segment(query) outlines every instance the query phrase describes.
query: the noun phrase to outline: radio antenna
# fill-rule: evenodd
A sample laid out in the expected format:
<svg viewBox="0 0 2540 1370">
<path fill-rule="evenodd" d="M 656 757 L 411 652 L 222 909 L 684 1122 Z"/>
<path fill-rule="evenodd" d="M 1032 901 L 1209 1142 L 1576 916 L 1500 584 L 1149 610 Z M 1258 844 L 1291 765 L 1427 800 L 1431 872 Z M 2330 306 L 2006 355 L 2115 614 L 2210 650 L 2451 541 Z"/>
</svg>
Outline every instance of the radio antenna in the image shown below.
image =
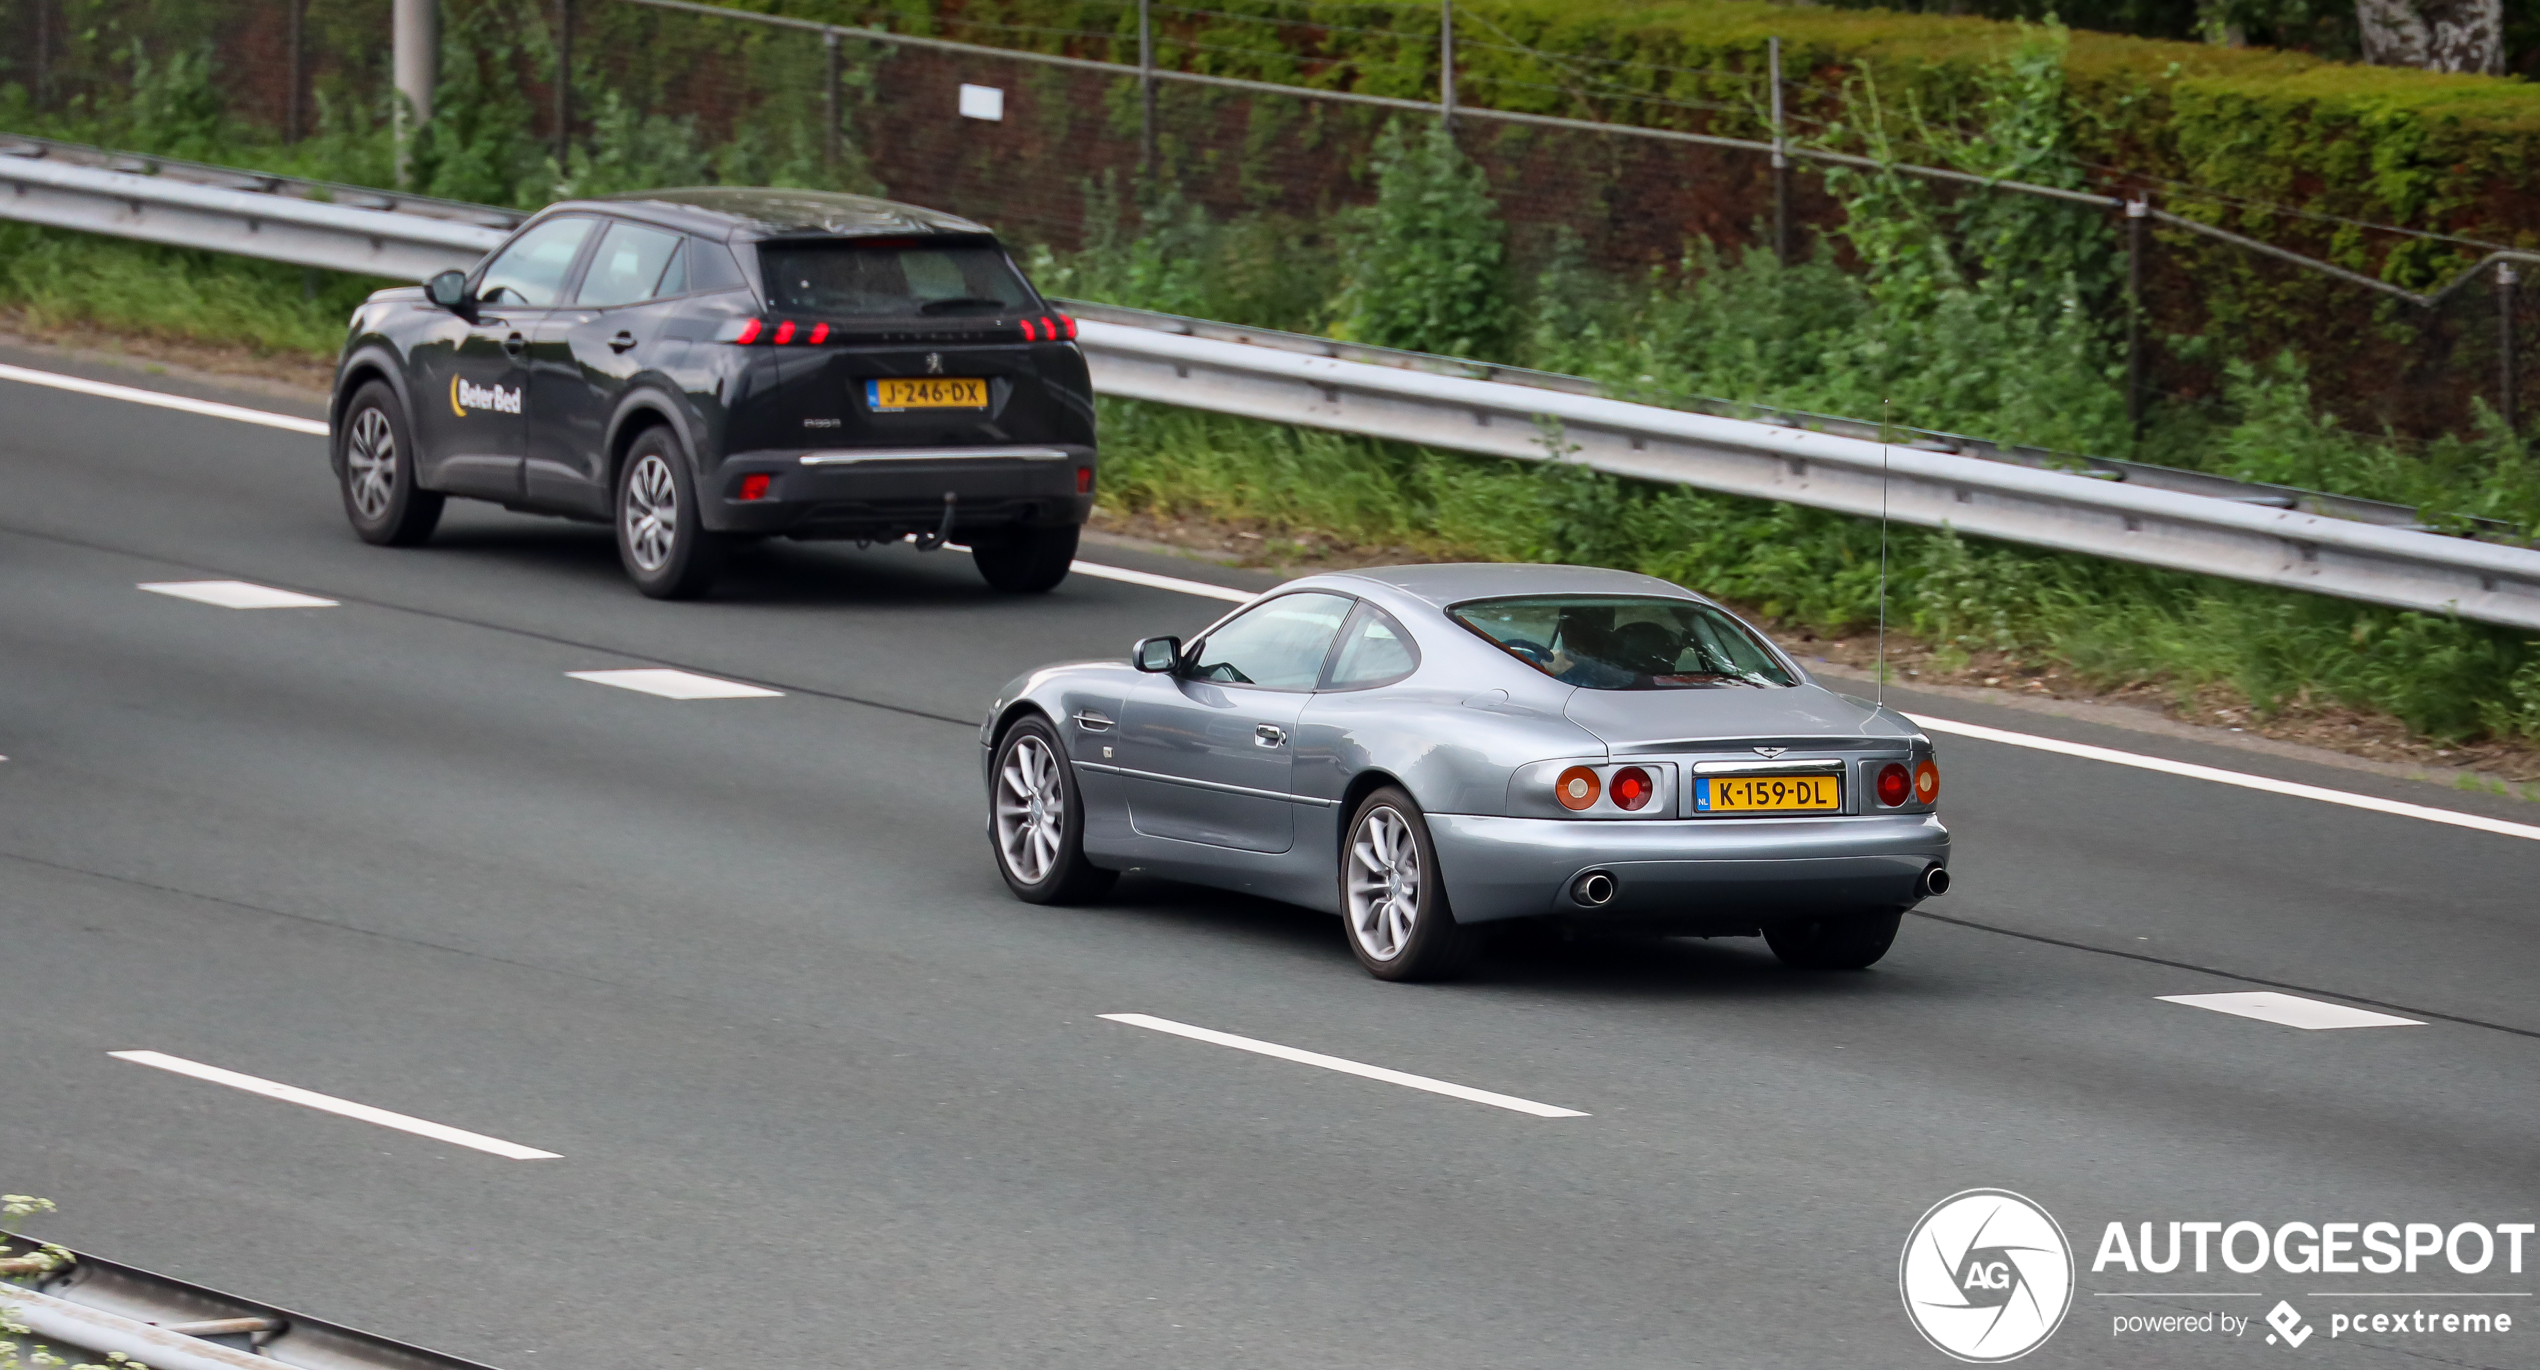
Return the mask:
<svg viewBox="0 0 2540 1370">
<path fill-rule="evenodd" d="M 1890 426 L 1892 419 L 1892 401 L 1883 399 L 1881 438 L 1882 464 L 1877 646 L 1874 685 L 1874 705 L 1883 707 L 1885 625 L 1887 613 L 1888 550 L 1889 448 Z"/>
</svg>

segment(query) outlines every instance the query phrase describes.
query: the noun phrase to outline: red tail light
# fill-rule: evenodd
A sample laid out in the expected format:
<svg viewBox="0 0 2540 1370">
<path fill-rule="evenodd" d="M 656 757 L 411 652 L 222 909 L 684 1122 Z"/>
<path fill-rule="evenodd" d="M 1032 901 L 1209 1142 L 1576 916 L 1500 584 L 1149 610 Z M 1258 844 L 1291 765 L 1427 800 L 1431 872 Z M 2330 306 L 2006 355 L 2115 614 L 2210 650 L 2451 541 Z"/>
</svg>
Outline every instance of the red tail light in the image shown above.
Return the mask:
<svg viewBox="0 0 2540 1370">
<path fill-rule="evenodd" d="M 1023 319 L 1018 323 L 1025 342 L 1037 341 L 1034 321 L 1030 319 Z"/>
<path fill-rule="evenodd" d="M 1595 803 L 1600 791 L 1600 783 L 1594 771 L 1586 766 L 1573 766 L 1561 772 L 1556 782 L 1556 798 L 1564 807 L 1574 811 L 1586 810 Z"/>
<path fill-rule="evenodd" d="M 814 345 L 825 343 L 830 331 L 829 326 L 825 323 L 814 324 L 807 341 Z"/>
<path fill-rule="evenodd" d="M 1637 767 L 1626 767 L 1614 773 L 1608 785 L 1609 794 L 1617 807 L 1627 811 L 1638 811 L 1649 803 L 1655 787 L 1647 772 Z"/>
<path fill-rule="evenodd" d="M 1939 779 L 1936 763 L 1927 759 L 1916 766 L 1913 777 L 1915 798 L 1919 803 L 1928 804 L 1936 802 L 1939 789 Z"/>
<path fill-rule="evenodd" d="M 775 330 L 773 342 L 778 345 L 788 345 L 794 340 L 796 326 L 790 319 L 779 323 Z"/>
<path fill-rule="evenodd" d="M 1906 803 L 1914 787 L 1906 769 L 1902 764 L 1891 763 L 1882 767 L 1876 777 L 1876 792 L 1881 804 L 1888 807 L 1898 807 Z"/>
<path fill-rule="evenodd" d="M 742 479 L 739 490 L 739 498 L 744 501 L 755 501 L 765 498 L 772 482 L 772 476 L 764 473 L 746 474 Z"/>
<path fill-rule="evenodd" d="M 1077 493 L 1082 494 L 1091 493 L 1093 486 L 1093 469 L 1089 466 L 1079 466 L 1076 472 L 1076 485 Z"/>
<path fill-rule="evenodd" d="M 742 322 L 729 340 L 740 345 L 749 345 L 758 341 L 763 331 L 763 322 L 755 317 Z"/>
<path fill-rule="evenodd" d="M 1054 316 L 1058 326 L 1067 340 L 1075 340 L 1078 335 L 1077 322 L 1070 316 L 1059 314 Z"/>
</svg>

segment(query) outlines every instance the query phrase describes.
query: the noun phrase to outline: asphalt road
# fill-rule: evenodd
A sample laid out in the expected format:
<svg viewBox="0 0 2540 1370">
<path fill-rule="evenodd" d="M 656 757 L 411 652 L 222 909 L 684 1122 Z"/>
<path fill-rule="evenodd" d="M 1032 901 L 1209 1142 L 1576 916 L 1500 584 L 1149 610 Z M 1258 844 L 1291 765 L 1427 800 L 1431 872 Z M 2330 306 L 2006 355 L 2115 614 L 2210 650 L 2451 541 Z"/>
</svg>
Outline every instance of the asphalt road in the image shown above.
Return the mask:
<svg viewBox="0 0 2540 1370">
<path fill-rule="evenodd" d="M 1945 1365 L 1899 1307 L 1897 1254 L 1917 1216 L 1956 1190 L 2001 1186 L 2051 1209 L 2078 1250 L 2080 1297 L 2035 1366 L 2200 1366 L 2283 1358 L 2262 1336 L 2114 1334 L 2112 1314 L 2263 1313 L 2281 1297 L 2321 1328 L 2297 1358 L 2331 1366 L 2540 1366 L 2540 1274 L 2318 1275 L 2091 1271 L 2110 1220 L 2533 1222 L 2540 1107 L 2540 843 L 1960 738 L 1940 740 L 1959 884 L 1867 974 L 1793 974 L 1750 941 L 1597 941 L 1503 946 L 1470 983 L 1405 988 L 1368 979 L 1322 915 L 1136 879 L 1098 908 L 1034 909 L 1006 895 L 982 834 L 976 712 L 1015 670 L 1202 626 L 1222 603 L 1078 576 L 1045 600 L 995 598 L 956 555 L 784 545 L 754 553 L 712 601 L 658 605 L 623 584 L 605 531 L 461 506 L 425 550 L 373 549 L 345 529 L 316 438 L 0 381 L 0 1188 L 61 1201 L 42 1236 L 504 1367 L 1848 1367 Z M 1955 702 L 1944 716 L 2536 823 L 2539 807 Z M 519 1162 L 141 1067 L 107 1053 L 151 1049 L 560 1153 Z M 1099 1014 L 1140 1012 L 1584 1111 L 1548 1120 L 1117 1024 Z M 2371 1290 L 2525 1315 L 2510 1335 L 2329 1337 L 2329 1295 Z M 2421 1026 L 2304 1031 L 2157 998 L 2270 988 L 2422 1018 Z M 568 671 L 666 665 L 768 686 L 781 698 L 675 702 L 570 679 Z M 332 608 L 235 611 L 138 591 L 137 583 L 232 577 L 341 600 Z M 1243 574 L 1111 553 L 1115 562 L 1254 588 Z"/>
</svg>

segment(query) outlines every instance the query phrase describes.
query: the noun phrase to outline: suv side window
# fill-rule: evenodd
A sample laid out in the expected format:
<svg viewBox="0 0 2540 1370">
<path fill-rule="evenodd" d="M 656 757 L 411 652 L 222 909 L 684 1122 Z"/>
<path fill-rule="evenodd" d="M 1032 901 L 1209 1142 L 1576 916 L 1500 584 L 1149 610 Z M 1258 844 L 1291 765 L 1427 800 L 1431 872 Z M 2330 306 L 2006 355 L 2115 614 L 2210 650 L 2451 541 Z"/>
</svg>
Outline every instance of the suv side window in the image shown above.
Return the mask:
<svg viewBox="0 0 2540 1370">
<path fill-rule="evenodd" d="M 488 265 L 478 285 L 478 298 L 486 303 L 544 308 L 556 305 L 571 268 L 595 222 L 584 217 L 562 217 L 544 222 L 514 240 Z"/>
<path fill-rule="evenodd" d="M 692 240 L 682 256 L 681 267 L 688 277 L 685 289 L 700 292 L 741 288 L 748 284 L 730 248 L 723 243 L 700 238 Z"/>
<path fill-rule="evenodd" d="M 1302 592 L 1273 598 L 1244 611 L 1212 632 L 1193 653 L 1185 674 L 1191 679 L 1293 690 L 1311 690 L 1319 678 L 1330 647 L 1354 602 L 1346 596 L 1317 592 Z"/>
<path fill-rule="evenodd" d="M 680 248 L 684 234 L 622 222 L 610 223 L 577 291 L 577 305 L 602 308 L 639 302 L 665 292 L 657 289 Z"/>
<path fill-rule="evenodd" d="M 1370 688 L 1407 677 L 1419 664 L 1418 648 L 1406 629 L 1387 612 L 1363 600 L 1345 632 L 1325 689 L 1336 690 Z"/>
</svg>

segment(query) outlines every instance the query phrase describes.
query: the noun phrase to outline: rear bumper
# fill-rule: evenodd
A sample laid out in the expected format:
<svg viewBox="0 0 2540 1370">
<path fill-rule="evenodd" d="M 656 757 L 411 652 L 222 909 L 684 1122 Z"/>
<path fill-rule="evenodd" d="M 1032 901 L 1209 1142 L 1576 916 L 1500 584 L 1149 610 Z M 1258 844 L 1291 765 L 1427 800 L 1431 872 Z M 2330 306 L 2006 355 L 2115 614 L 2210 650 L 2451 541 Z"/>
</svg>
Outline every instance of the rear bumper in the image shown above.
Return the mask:
<svg viewBox="0 0 2540 1370">
<path fill-rule="evenodd" d="M 1546 915 L 1701 932 L 1751 932 L 1775 918 L 1811 912 L 1874 906 L 1903 907 L 1917 903 L 1924 871 L 1949 860 L 1950 835 L 1934 815 L 1612 822 L 1429 814 L 1427 819 L 1457 922 L 1470 923 Z M 1569 890 L 1578 876 L 1597 869 L 1613 875 L 1616 891 L 1610 903 L 1592 908 L 1576 901 Z"/>
<path fill-rule="evenodd" d="M 805 449 L 743 452 L 729 456 L 715 468 L 701 494 L 706 526 L 717 531 L 777 534 L 807 538 L 887 538 L 940 529 L 949 495 L 957 534 L 1014 527 L 1061 527 L 1083 524 L 1092 514 L 1096 451 L 1088 445 L 1030 444 L 1026 445 L 882 449 Z M 740 498 L 748 477 L 768 476 L 767 488 L 759 500 Z"/>
</svg>

